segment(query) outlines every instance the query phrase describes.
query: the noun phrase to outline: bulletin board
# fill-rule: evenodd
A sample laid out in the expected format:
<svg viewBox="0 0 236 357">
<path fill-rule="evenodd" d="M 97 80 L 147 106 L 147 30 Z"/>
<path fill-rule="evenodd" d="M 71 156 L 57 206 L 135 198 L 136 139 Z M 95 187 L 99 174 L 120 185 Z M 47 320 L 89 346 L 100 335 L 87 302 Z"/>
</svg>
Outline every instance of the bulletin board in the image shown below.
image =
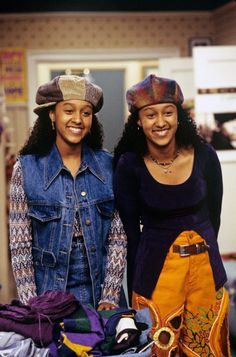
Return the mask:
<svg viewBox="0 0 236 357">
<path fill-rule="evenodd" d="M 3 83 L 5 92 L 5 96 L 6 104 L 26 103 L 27 99 L 27 87 L 26 82 L 27 84 L 26 73 L 26 54 L 24 49 L 20 48 L 0 48 L 0 61 L 1 65 L 0 78 L 1 83 Z"/>
</svg>

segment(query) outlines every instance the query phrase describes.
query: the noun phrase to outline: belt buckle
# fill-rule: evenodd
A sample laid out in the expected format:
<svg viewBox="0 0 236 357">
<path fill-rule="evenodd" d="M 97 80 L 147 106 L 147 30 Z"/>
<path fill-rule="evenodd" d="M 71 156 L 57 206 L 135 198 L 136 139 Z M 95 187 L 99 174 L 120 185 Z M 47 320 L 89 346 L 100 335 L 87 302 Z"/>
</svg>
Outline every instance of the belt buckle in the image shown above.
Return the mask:
<svg viewBox="0 0 236 357">
<path fill-rule="evenodd" d="M 186 253 L 185 250 L 185 248 L 189 246 L 190 245 L 179 245 L 179 253 L 181 257 L 191 256 L 190 255 L 190 253 Z"/>
<path fill-rule="evenodd" d="M 201 245 L 198 243 L 195 244 L 196 248 L 196 254 L 200 254 L 201 252 Z"/>
</svg>

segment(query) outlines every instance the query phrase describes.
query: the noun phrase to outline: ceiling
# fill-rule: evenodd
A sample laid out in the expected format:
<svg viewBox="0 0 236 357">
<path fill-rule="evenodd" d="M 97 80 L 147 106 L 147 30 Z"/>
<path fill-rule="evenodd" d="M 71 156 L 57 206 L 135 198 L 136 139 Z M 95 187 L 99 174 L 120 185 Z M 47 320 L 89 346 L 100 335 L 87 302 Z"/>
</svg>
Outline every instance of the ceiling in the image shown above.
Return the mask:
<svg viewBox="0 0 236 357">
<path fill-rule="evenodd" d="M 0 13 L 18 13 L 41 12 L 81 11 L 122 12 L 130 12 L 132 11 L 137 12 L 160 11 L 211 11 L 227 3 L 236 1 L 234 0 L 129 0 L 55 0 L 43 0 L 39 1 L 19 0 L 2 0 L 0 4 Z"/>
</svg>

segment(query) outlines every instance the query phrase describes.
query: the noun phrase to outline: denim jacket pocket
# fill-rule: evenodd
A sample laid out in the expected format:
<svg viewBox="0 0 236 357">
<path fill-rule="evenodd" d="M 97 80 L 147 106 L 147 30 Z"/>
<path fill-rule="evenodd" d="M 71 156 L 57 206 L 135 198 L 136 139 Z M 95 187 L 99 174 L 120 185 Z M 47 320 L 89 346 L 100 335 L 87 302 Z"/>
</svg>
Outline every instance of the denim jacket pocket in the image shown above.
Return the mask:
<svg viewBox="0 0 236 357">
<path fill-rule="evenodd" d="M 58 227 L 59 227 L 58 223 L 62 216 L 62 212 L 60 206 L 54 206 L 40 205 L 29 205 L 29 216 L 31 220 L 33 232 L 33 246 L 40 247 L 44 249 L 48 249 L 50 247 L 54 246 L 54 242 L 58 234 Z"/>
<path fill-rule="evenodd" d="M 96 204 L 96 207 L 101 216 L 105 219 L 107 218 L 110 219 L 112 218 L 114 211 L 114 201 L 112 200 L 108 201 L 102 202 Z"/>
<path fill-rule="evenodd" d="M 29 211 L 28 213 L 30 217 L 37 220 L 45 223 L 53 220 L 60 219 L 61 217 L 61 208 L 56 206 L 49 206 L 45 205 L 41 204 L 43 205 L 30 205 L 29 207 Z"/>
<path fill-rule="evenodd" d="M 36 264 L 36 265 L 40 265 L 45 267 L 54 268 L 56 265 L 57 260 L 53 252 L 43 249 L 35 247 L 32 248 L 33 252 L 34 260 Z"/>
</svg>

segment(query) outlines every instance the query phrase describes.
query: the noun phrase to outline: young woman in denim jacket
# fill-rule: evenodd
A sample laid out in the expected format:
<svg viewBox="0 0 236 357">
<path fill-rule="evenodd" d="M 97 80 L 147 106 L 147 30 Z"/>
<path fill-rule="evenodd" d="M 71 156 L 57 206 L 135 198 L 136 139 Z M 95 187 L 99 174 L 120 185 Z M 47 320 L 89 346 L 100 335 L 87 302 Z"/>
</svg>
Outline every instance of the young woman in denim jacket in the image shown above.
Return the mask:
<svg viewBox="0 0 236 357">
<path fill-rule="evenodd" d="M 59 290 L 72 292 L 83 304 L 90 304 L 101 309 L 111 309 L 119 305 L 120 293 L 126 258 L 126 239 L 120 219 L 114 206 L 114 198 L 112 184 L 112 157 L 107 151 L 102 149 L 103 132 L 95 114 L 103 106 L 103 94 L 101 88 L 83 77 L 72 75 L 62 75 L 39 87 L 36 97 L 37 106 L 34 111 L 38 116 L 28 141 L 21 150 L 13 171 L 10 189 L 10 246 L 13 271 L 20 300 L 25 304 L 33 296 L 41 294 L 48 290 Z"/>
<path fill-rule="evenodd" d="M 182 106 L 183 94 L 178 84 L 173 80 L 151 75 L 128 89 L 126 97 L 130 113 L 124 132 L 115 150 L 115 160 L 114 189 L 118 209 L 127 234 L 128 244 L 127 268 L 129 293 L 133 308 L 149 307 L 152 312 L 153 324 L 154 353 L 159 357 L 180 356 L 229 356 L 228 329 L 227 323 L 228 295 L 224 287 L 226 276 L 219 250 L 217 239 L 219 229 L 222 199 L 222 177 L 220 164 L 214 149 L 199 136 L 194 123 Z"/>
</svg>

